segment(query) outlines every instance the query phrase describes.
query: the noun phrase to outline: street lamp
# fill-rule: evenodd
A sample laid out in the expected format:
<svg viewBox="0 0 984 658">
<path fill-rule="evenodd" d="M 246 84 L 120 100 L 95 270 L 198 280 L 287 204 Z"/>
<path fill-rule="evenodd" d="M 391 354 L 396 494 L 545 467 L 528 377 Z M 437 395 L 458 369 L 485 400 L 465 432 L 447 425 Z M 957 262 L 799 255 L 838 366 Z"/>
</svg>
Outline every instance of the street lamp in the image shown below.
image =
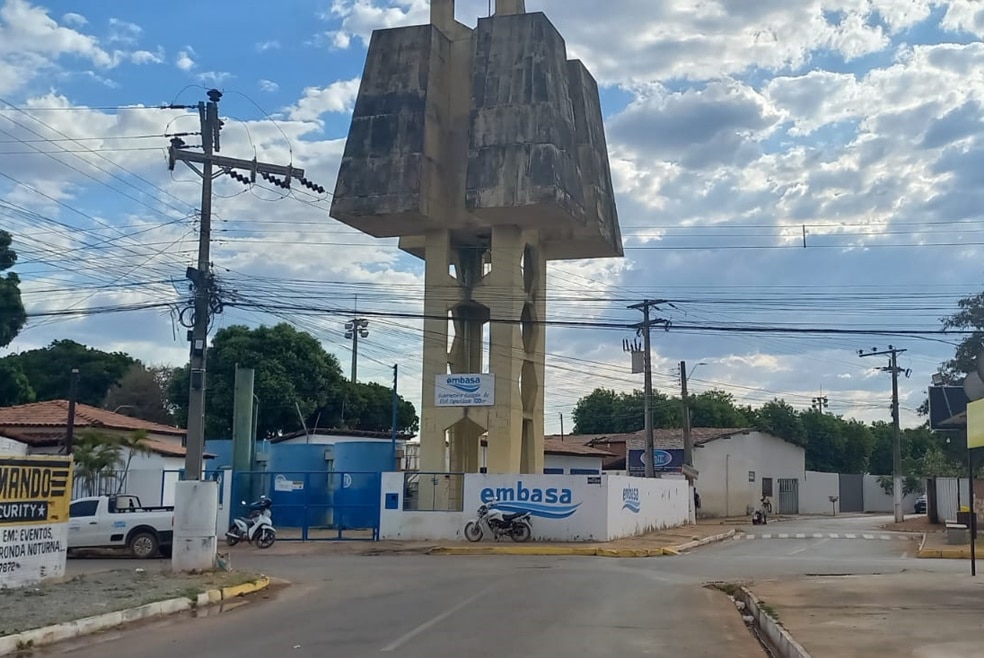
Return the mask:
<svg viewBox="0 0 984 658">
<path fill-rule="evenodd" d="M 369 334 L 368 327 L 368 320 L 363 318 L 355 318 L 345 324 L 345 338 L 352 341 L 352 354 L 351 380 L 354 384 L 357 380 L 358 342 L 360 338 L 367 338 Z"/>
</svg>

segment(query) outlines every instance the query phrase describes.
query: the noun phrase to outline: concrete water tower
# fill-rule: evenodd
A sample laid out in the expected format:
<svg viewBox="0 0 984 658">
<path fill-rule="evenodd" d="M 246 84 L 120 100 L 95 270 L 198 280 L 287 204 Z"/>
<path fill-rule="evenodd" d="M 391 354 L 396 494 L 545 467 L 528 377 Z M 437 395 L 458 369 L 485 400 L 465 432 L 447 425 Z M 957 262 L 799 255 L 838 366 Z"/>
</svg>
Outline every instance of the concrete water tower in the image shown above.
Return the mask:
<svg viewBox="0 0 984 658">
<path fill-rule="evenodd" d="M 597 83 L 580 61 L 568 60 L 564 39 L 543 13 L 527 13 L 524 0 L 496 0 L 494 15 L 479 20 L 475 30 L 456 21 L 454 0 L 431 0 L 431 24 L 374 31 L 332 203 L 332 217 L 377 238 L 400 237 L 400 249 L 425 260 L 425 282 L 420 471 L 444 472 L 447 434 L 452 472 L 542 473 L 543 464 L 546 261 L 623 256 Z M 488 432 L 487 464 L 483 464 L 480 437 Z M 483 357 L 488 326 L 488 361 Z M 484 377 L 448 377 L 453 374 Z"/>
</svg>

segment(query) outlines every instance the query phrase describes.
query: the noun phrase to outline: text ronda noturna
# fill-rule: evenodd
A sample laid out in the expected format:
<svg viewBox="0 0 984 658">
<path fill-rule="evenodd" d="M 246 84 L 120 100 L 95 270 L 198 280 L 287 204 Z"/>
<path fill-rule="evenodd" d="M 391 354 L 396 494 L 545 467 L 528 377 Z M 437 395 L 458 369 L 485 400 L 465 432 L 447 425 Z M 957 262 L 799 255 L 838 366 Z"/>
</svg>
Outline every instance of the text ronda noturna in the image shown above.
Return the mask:
<svg viewBox="0 0 984 658">
<path fill-rule="evenodd" d="M 483 488 L 479 495 L 483 504 L 493 504 L 497 508 L 507 512 L 528 513 L 537 517 L 552 519 L 563 519 L 574 515 L 582 503 L 573 503 L 573 493 L 571 489 L 549 487 L 545 488 L 525 487 L 522 481 L 518 481 L 514 487 Z"/>
<path fill-rule="evenodd" d="M 29 456 L 25 457 L 0 457 L 0 588 L 30 585 L 51 578 L 61 578 L 64 574 L 72 480 L 72 457 L 49 456 Z"/>
<path fill-rule="evenodd" d="M 493 406 L 495 402 L 495 382 L 494 375 L 488 374 L 445 374 L 436 376 L 435 391 L 435 405 L 439 407 L 468 407 Z"/>
</svg>

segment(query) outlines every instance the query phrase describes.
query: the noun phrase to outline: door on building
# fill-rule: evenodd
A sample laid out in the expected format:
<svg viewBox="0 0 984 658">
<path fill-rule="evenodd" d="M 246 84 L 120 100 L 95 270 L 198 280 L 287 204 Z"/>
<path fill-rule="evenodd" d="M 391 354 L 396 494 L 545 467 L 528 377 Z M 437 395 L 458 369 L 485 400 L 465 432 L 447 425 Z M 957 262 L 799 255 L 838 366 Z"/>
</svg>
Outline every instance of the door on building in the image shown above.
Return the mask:
<svg viewBox="0 0 984 658">
<path fill-rule="evenodd" d="M 798 488 L 798 479 L 784 479 L 780 478 L 778 481 L 779 491 L 779 497 L 778 514 L 799 514 Z"/>
<path fill-rule="evenodd" d="M 864 498 L 863 494 L 864 484 L 864 476 L 860 474 L 839 474 L 839 509 L 841 513 L 859 513 L 864 511 Z"/>
</svg>

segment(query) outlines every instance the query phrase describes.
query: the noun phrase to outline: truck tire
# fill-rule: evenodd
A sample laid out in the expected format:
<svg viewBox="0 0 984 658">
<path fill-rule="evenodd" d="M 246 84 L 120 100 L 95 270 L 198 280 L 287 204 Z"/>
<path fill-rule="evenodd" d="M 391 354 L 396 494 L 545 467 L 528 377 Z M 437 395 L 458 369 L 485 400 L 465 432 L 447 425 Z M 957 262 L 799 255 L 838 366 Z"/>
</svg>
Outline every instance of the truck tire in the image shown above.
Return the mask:
<svg viewBox="0 0 984 658">
<path fill-rule="evenodd" d="M 147 530 L 138 530 L 128 539 L 128 548 L 133 556 L 140 559 L 149 559 L 157 556 L 159 548 L 159 543 L 156 534 Z"/>
</svg>

